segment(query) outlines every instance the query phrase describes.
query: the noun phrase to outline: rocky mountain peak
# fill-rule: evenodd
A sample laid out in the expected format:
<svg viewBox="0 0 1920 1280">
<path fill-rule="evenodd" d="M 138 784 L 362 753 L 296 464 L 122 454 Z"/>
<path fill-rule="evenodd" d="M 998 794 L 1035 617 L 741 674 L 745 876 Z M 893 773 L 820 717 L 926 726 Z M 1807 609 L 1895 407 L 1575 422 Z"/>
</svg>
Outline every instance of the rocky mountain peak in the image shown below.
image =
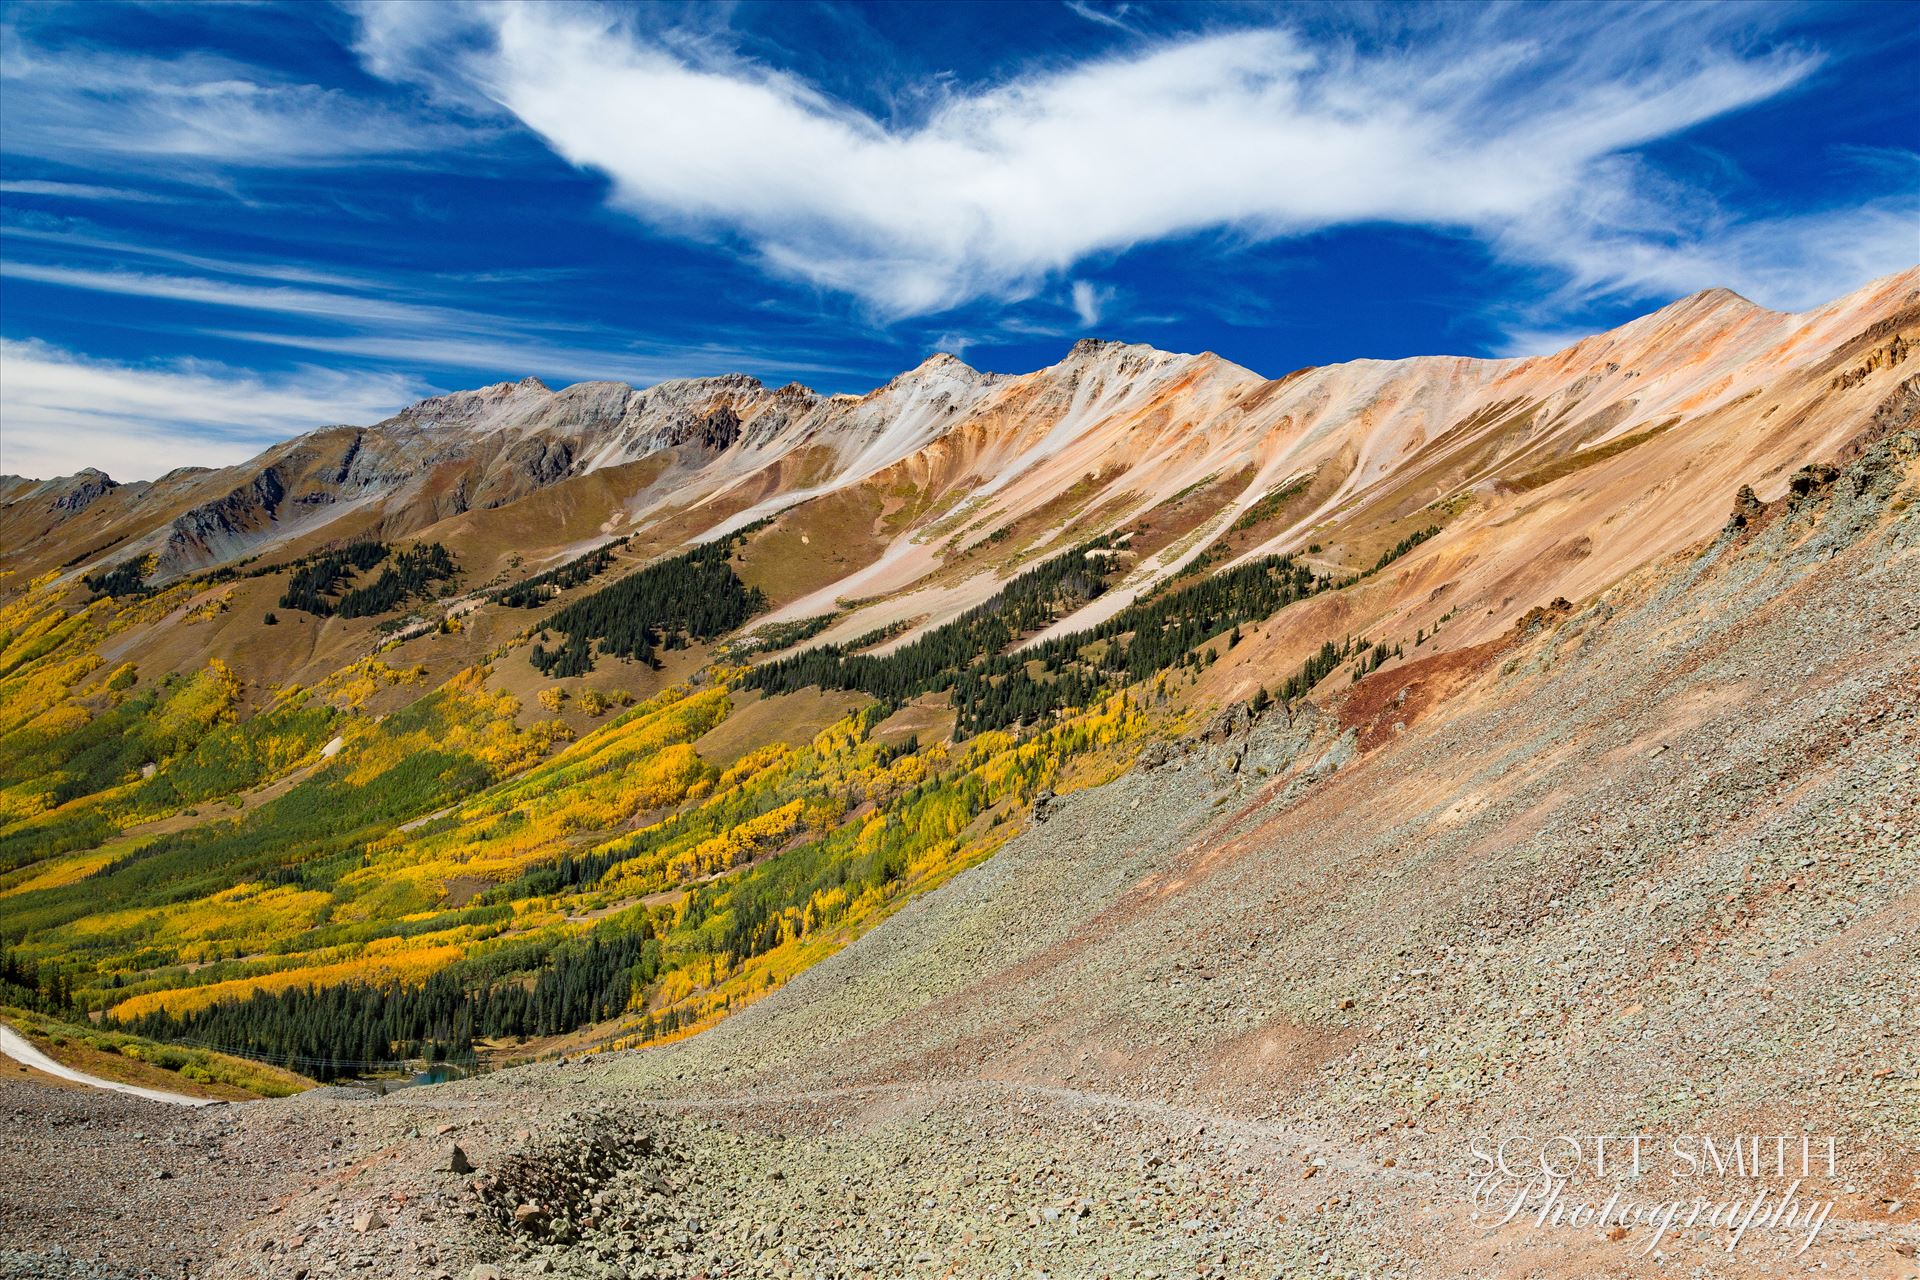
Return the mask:
<svg viewBox="0 0 1920 1280">
<path fill-rule="evenodd" d="M 1000 375 L 978 371 L 947 352 L 936 352 L 911 369 L 901 373 L 860 399 L 879 402 L 893 401 L 903 393 L 912 398 L 932 397 L 951 404 L 969 398 L 1000 379 Z"/>
<path fill-rule="evenodd" d="M 1194 360 L 1191 354 L 1166 351 L 1145 343 L 1131 343 L 1119 340 L 1088 337 L 1077 340 L 1057 367 L 1083 367 L 1101 363 L 1118 363 L 1130 368 Z"/>
<path fill-rule="evenodd" d="M 1776 314 L 1728 288 L 1715 287 L 1702 290 L 1684 297 L 1622 328 L 1627 331 L 1638 325 L 1656 329 L 1677 326 L 1687 326 L 1705 322 L 1720 323 L 1740 320 L 1750 316 L 1766 316 Z"/>
<path fill-rule="evenodd" d="M 1077 382 L 1091 378 L 1104 386 L 1113 386 L 1120 382 L 1157 377 L 1177 367 L 1191 364 L 1195 359 L 1192 355 L 1165 351 L 1147 344 L 1096 338 L 1084 338 L 1075 342 L 1065 357 L 1041 373 Z"/>
<path fill-rule="evenodd" d="M 0 477 L 0 492 L 9 501 L 44 502 L 46 510 L 67 515 L 77 514 L 111 491 L 122 486 L 105 472 L 88 466 L 71 475 L 39 480 L 13 476 Z"/>
<path fill-rule="evenodd" d="M 1697 292 L 1675 304 L 1676 306 L 1691 305 L 1697 308 L 1731 308 L 1739 310 L 1766 310 L 1756 303 L 1731 289 L 1720 287 L 1711 287 Z"/>
</svg>

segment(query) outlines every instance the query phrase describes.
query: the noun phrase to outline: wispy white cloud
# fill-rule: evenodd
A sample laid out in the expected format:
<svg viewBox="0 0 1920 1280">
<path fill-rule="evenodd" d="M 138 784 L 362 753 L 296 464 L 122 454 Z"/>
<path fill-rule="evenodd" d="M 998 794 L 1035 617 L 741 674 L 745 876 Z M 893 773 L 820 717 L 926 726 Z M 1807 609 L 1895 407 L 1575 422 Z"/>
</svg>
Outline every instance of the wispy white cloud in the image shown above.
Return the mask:
<svg viewBox="0 0 1920 1280">
<path fill-rule="evenodd" d="M 1567 236 L 1565 223 L 1541 219 L 1519 222 L 1504 232 L 1505 248 L 1517 256 L 1548 255 L 1566 272 L 1567 283 L 1529 306 L 1532 313 L 1545 316 L 1593 295 L 1673 296 L 1713 285 L 1723 286 L 1775 310 L 1800 311 L 1825 303 L 1877 277 L 1920 263 L 1920 198 L 1920 194 L 1867 202 L 1855 207 L 1786 217 L 1737 219 L 1714 214 L 1698 238 L 1676 241 L 1638 236 L 1598 220 Z"/>
<path fill-rule="evenodd" d="M 1091 327 L 1099 322 L 1106 306 L 1114 297 L 1114 290 L 1109 286 L 1098 285 L 1085 280 L 1075 280 L 1071 288 L 1071 304 L 1082 327 Z"/>
<path fill-rule="evenodd" d="M 916 97 L 935 105 L 906 125 L 867 115 L 786 72 L 730 54 L 710 39 L 670 39 L 601 8 L 510 3 L 482 6 L 364 5 L 360 53 L 370 71 L 450 95 L 492 99 L 575 165 L 607 175 L 615 205 L 666 230 L 739 238 L 770 271 L 855 295 L 888 319 L 937 312 L 974 299 L 1027 299 L 1089 257 L 1219 227 L 1255 240 L 1298 236 L 1337 226 L 1389 221 L 1473 236 L 1506 261 L 1554 270 L 1586 293 L 1723 284 L 1728 271 L 1791 292 L 1840 290 L 1848 265 L 1803 252 L 1796 222 L 1734 224 L 1704 196 L 1668 181 L 1636 149 L 1795 88 L 1820 64 L 1817 54 L 1789 49 L 1754 55 L 1726 45 L 1709 10 L 1635 11 L 1635 39 L 1597 38 L 1594 15 L 1561 7 L 1427 32 L 1419 42 L 1366 52 L 1280 28 L 1245 29 L 1160 42 L 1114 57 L 1040 70 L 979 90 L 933 87 Z M 1886 271 L 1884 237 L 1856 257 Z"/>
<path fill-rule="evenodd" d="M 1064 0 L 1065 7 L 1078 16 L 1091 22 L 1136 35 L 1136 29 L 1124 19 L 1133 6 L 1123 1 L 1106 9 L 1085 0 Z"/>
<path fill-rule="evenodd" d="M 776 354 L 754 345 L 717 342 L 620 342 L 591 327 L 561 324 L 537 326 L 485 311 L 372 296 L 374 289 L 394 290 L 390 283 L 308 270 L 292 264 L 251 264 L 173 254 L 230 273 L 256 272 L 263 278 L 309 280 L 359 288 L 356 292 L 183 275 L 0 260 L 0 277 L 116 295 L 142 297 L 279 316 L 325 325 L 324 330 L 207 327 L 204 336 L 281 348 L 369 359 L 387 365 L 478 371 L 483 378 L 516 378 L 534 370 L 548 377 L 625 380 L 641 385 L 668 379 L 776 366 L 790 374 L 848 374 L 849 365 L 792 351 Z"/>
<path fill-rule="evenodd" d="M 512 379 L 534 369 L 544 376 L 584 380 L 623 380 L 640 387 L 665 380 L 763 368 L 775 362 L 785 373 L 846 375 L 848 365 L 803 356 L 774 356 L 762 350 L 713 344 L 628 346 L 613 344 L 593 346 L 573 345 L 519 335 L 496 324 L 494 335 L 413 335 L 377 332 L 342 335 L 307 335 L 254 330 L 209 330 L 207 336 L 321 353 L 361 357 L 408 365 L 485 371 L 488 376 Z"/>
<path fill-rule="evenodd" d="M 170 201 L 172 197 L 138 189 L 59 181 L 35 180 L 0 180 L 0 194 L 85 200 L 107 200 L 119 202 L 149 203 Z"/>
<path fill-rule="evenodd" d="M 248 260 L 216 257 L 114 236 L 66 229 L 10 223 L 0 227 L 0 234 L 14 240 L 32 240 L 121 259 L 146 258 L 172 263 L 222 275 L 314 285 L 354 290 L 375 291 L 390 287 L 390 282 L 378 278 L 335 270 L 322 270 L 296 262 Z"/>
<path fill-rule="evenodd" d="M 0 72 L 7 84 L 6 110 L 0 114 L 0 149 L 9 155 L 53 158 L 65 163 L 113 163 L 150 172 L 154 161 L 173 160 L 252 168 L 323 166 L 388 157 L 418 156 L 460 144 L 471 137 L 472 125 L 354 96 L 315 84 L 279 82 L 253 67 L 201 53 L 165 58 L 120 52 L 41 48 L 15 25 L 0 26 Z"/>
<path fill-rule="evenodd" d="M 114 269 L 108 270 L 12 261 L 0 263 L 0 276 L 97 292 L 269 312 L 291 316 L 394 325 L 442 325 L 464 317 L 447 309 L 366 296 L 284 285 L 247 284 L 201 276 L 166 275 Z"/>
<path fill-rule="evenodd" d="M 251 456 L 267 445 L 318 425 L 377 421 L 432 390 L 407 376 L 390 373 L 302 368 L 271 375 L 190 360 L 149 367 L 92 359 L 38 341 L 0 341 L 0 471 L 44 478 L 96 465 L 120 480 L 150 478 L 182 465 L 226 466 Z"/>
<path fill-rule="evenodd" d="M 1697 243 L 1649 249 L 1629 238 L 1598 236 L 1564 261 L 1571 277 L 1566 287 L 1503 310 L 1504 336 L 1494 349 L 1497 356 L 1534 356 L 1561 351 L 1595 332 L 1596 326 L 1565 323 L 1564 315 L 1580 311 L 1580 298 L 1595 288 L 1642 295 L 1674 295 L 1697 290 L 1703 282 L 1713 281 L 1771 309 L 1792 312 L 1811 310 L 1879 277 L 1920 263 L 1920 196 L 1788 219 L 1729 221 Z"/>
<path fill-rule="evenodd" d="M 1829 155 L 1838 162 L 1894 180 L 1909 189 L 1920 184 L 1920 153 L 1908 147 L 1844 144 L 1829 148 Z"/>
</svg>

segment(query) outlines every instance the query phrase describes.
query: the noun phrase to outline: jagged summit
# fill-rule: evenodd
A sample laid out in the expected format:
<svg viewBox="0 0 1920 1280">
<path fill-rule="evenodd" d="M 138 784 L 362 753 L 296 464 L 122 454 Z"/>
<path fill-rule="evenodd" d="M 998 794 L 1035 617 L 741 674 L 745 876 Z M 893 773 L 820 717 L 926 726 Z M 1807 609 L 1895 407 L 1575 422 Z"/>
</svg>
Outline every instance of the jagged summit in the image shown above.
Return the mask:
<svg viewBox="0 0 1920 1280">
<path fill-rule="evenodd" d="M 914 371 L 941 369 L 969 373 L 978 372 L 957 356 L 944 351 L 936 351 L 929 355 L 916 367 Z"/>
<path fill-rule="evenodd" d="M 1078 382 L 1111 386 L 1118 382 L 1128 382 L 1160 377 L 1175 370 L 1194 367 L 1200 359 L 1192 354 L 1167 351 L 1145 343 L 1130 343 L 1113 339 L 1083 338 L 1076 341 L 1061 360 L 1034 375 L 1040 377 L 1063 375 Z"/>
<path fill-rule="evenodd" d="M 664 380 L 646 388 L 640 389 L 643 393 L 709 388 L 723 390 L 764 390 L 764 383 L 754 375 L 738 372 L 718 374 L 690 376 Z"/>
<path fill-rule="evenodd" d="M 1077 340 L 1059 363 L 1064 364 L 1083 364 L 1103 357 L 1122 353 L 1163 360 L 1184 360 L 1196 358 L 1189 353 L 1170 352 L 1144 343 L 1133 343 L 1122 340 L 1088 337 Z"/>
<path fill-rule="evenodd" d="M 1697 321 L 1708 317 L 1736 319 L 1752 315 L 1768 316 L 1782 314 L 1763 307 L 1735 291 L 1722 287 L 1711 287 L 1687 295 L 1633 323 L 1662 322 L 1681 320 Z"/>
<path fill-rule="evenodd" d="M 1771 310 L 1759 305 L 1741 294 L 1728 288 L 1716 286 L 1701 290 L 1681 301 L 1714 306 L 1730 305 L 1745 309 Z"/>
<path fill-rule="evenodd" d="M 978 370 L 948 352 L 935 352 L 912 368 L 904 371 L 867 394 L 871 396 L 896 391 L 904 387 L 946 387 L 956 391 L 989 385 L 1001 379 L 1002 375 Z"/>
<path fill-rule="evenodd" d="M 505 380 L 474 389 L 449 393 L 447 395 L 492 399 L 503 399 L 527 393 L 548 393 L 551 389 L 536 376 L 528 375 L 516 380 Z M 447 397 L 429 397 L 433 399 Z"/>
<path fill-rule="evenodd" d="M 104 471 L 87 466 L 72 474 L 42 480 L 10 475 L 0 476 L 0 501 L 36 504 L 44 503 L 47 510 L 70 515 L 83 511 L 99 499 L 122 486 Z"/>
</svg>

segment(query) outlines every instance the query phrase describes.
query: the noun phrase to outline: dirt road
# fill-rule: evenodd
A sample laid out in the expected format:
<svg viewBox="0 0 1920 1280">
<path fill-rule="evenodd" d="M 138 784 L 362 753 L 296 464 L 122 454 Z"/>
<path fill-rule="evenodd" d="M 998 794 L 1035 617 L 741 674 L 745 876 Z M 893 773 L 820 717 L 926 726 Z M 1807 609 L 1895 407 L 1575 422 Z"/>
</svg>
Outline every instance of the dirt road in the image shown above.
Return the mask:
<svg viewBox="0 0 1920 1280">
<path fill-rule="evenodd" d="M 107 1080 L 74 1070 L 54 1060 L 36 1048 L 23 1036 L 6 1024 L 0 1022 L 0 1054 L 39 1071 L 62 1079 L 96 1088 L 119 1092 L 161 1103 L 198 1107 L 214 1105 L 217 1100 L 200 1098 Z"/>
</svg>

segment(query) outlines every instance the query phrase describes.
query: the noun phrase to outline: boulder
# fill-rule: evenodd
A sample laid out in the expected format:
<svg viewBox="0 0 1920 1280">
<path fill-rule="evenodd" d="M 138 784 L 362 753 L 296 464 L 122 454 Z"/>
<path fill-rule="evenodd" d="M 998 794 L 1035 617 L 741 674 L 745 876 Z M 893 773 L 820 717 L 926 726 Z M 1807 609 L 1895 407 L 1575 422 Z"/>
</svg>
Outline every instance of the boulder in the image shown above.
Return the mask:
<svg viewBox="0 0 1920 1280">
<path fill-rule="evenodd" d="M 1175 748 L 1167 741 L 1156 741 L 1148 744 L 1138 756 L 1138 767 L 1144 770 L 1151 770 L 1162 766 L 1172 761 L 1177 754 Z"/>
</svg>

